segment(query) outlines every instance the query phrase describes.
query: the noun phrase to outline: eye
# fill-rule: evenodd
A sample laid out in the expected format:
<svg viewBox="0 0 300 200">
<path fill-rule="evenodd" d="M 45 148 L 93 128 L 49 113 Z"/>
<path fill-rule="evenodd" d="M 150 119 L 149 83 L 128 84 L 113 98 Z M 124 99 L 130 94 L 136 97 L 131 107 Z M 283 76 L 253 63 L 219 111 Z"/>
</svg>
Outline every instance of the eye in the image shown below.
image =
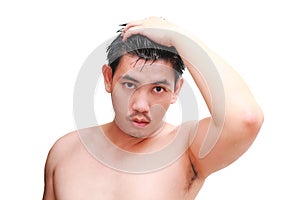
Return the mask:
<svg viewBox="0 0 300 200">
<path fill-rule="evenodd" d="M 153 88 L 153 91 L 156 93 L 161 93 L 165 91 L 166 91 L 166 89 L 160 86 L 157 86 Z"/>
<path fill-rule="evenodd" d="M 133 84 L 134 83 L 127 82 L 123 83 L 124 86 L 129 89 L 134 89 L 137 87 Z"/>
</svg>

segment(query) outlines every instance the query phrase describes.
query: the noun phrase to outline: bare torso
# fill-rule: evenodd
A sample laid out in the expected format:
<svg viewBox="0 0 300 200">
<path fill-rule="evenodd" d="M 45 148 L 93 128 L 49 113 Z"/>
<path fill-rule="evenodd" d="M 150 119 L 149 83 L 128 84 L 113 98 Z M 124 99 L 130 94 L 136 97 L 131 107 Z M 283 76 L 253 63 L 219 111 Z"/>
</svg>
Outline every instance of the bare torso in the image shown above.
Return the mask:
<svg viewBox="0 0 300 200">
<path fill-rule="evenodd" d="M 114 126 L 108 125 L 101 126 L 105 134 L 115 146 L 111 145 L 98 145 L 102 140 L 97 140 L 98 134 L 87 135 L 76 132 L 71 133 L 63 137 L 55 143 L 48 156 L 45 168 L 45 181 L 44 200 L 97 200 L 101 199 L 110 200 L 191 200 L 195 198 L 206 177 L 215 172 L 226 167 L 237 159 L 251 146 L 257 135 L 263 122 L 263 114 L 243 79 L 224 61 L 195 37 L 173 24 L 158 17 L 152 17 L 141 20 L 133 21 L 126 24 L 119 39 L 127 44 L 136 43 L 130 39 L 132 35 L 143 35 L 154 42 L 167 47 L 174 47 L 178 52 L 178 56 L 158 56 L 155 50 L 153 56 L 143 55 L 133 56 L 125 55 L 141 47 L 148 51 L 148 47 L 140 39 L 136 40 L 137 44 L 125 49 L 131 50 L 121 57 L 118 69 L 113 73 L 112 67 L 105 63 L 102 69 L 106 91 L 111 94 L 113 107 L 115 112 Z M 174 129 L 170 129 L 163 124 L 163 118 L 170 104 L 176 102 L 184 79 L 179 78 L 175 83 L 173 60 L 178 57 L 185 58 L 183 61 L 203 97 L 211 116 L 198 121 L 192 126 L 186 126 L 185 122 Z M 101 156 L 107 156 L 117 163 L 121 163 L 121 168 L 137 162 L 126 162 L 134 156 L 122 156 L 115 148 L 119 147 L 127 152 L 151 155 L 153 151 L 167 154 L 156 154 L 156 160 L 164 161 L 171 157 L 172 162 L 164 163 L 159 170 L 138 174 L 115 170 L 102 163 Z M 156 162 L 147 161 L 130 167 L 139 166 L 144 169 Z M 185 110 L 188 114 L 191 109 L 197 109 L 197 105 L 189 104 Z M 154 44 L 150 43 L 149 50 L 155 48 Z M 111 57 L 122 54 L 113 53 Z M 119 45 L 113 45 L 117 51 Z M 184 98 L 191 97 L 185 93 Z M 172 154 L 178 155 L 175 160 Z M 172 151 L 157 151 L 167 149 Z M 162 133 L 157 135 L 158 130 Z"/>
<path fill-rule="evenodd" d="M 160 200 L 184 200 L 182 199 L 190 200 L 194 199 L 204 182 L 197 175 L 197 173 L 194 169 L 191 155 L 188 150 L 178 159 L 172 164 L 160 170 L 151 173 L 135 174 L 121 172 L 110 168 L 104 165 L 93 157 L 82 144 L 76 132 L 64 136 L 56 145 L 59 152 L 60 151 L 61 158 L 57 160 L 53 174 L 53 188 L 56 200 L 76 200 L 82 199 L 97 200 L 101 199 L 110 200 L 130 200 L 141 199 L 146 200 L 151 199 Z"/>
</svg>

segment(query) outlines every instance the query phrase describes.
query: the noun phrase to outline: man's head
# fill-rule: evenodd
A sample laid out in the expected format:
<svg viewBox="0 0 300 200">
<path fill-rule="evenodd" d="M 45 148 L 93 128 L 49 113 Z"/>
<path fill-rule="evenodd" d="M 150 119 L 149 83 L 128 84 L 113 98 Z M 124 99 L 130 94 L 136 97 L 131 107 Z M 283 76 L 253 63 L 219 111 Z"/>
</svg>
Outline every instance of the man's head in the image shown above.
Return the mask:
<svg viewBox="0 0 300 200">
<path fill-rule="evenodd" d="M 120 36 L 115 39 L 108 48 L 108 65 L 104 65 L 102 70 L 104 77 L 106 91 L 111 93 L 112 101 L 115 113 L 115 122 L 122 131 L 132 136 L 139 137 L 147 137 L 153 134 L 163 126 L 163 118 L 170 104 L 175 103 L 183 82 L 181 75 L 184 69 L 184 64 L 174 47 L 165 47 L 157 44 L 145 37 L 140 35 L 134 35 L 123 42 Z"/>
<path fill-rule="evenodd" d="M 107 58 L 109 66 L 112 68 L 112 74 L 114 74 L 124 54 L 128 54 L 136 56 L 138 60 L 151 61 L 154 63 L 156 60 L 161 59 L 167 61 L 171 63 L 175 73 L 175 80 L 177 81 L 182 74 L 185 68 L 184 64 L 181 58 L 174 47 L 166 47 L 158 44 L 152 41 L 146 37 L 141 35 L 134 35 L 126 40 L 127 41 L 123 43 L 121 35 L 118 35 L 116 39 L 111 43 L 107 49 Z"/>
</svg>

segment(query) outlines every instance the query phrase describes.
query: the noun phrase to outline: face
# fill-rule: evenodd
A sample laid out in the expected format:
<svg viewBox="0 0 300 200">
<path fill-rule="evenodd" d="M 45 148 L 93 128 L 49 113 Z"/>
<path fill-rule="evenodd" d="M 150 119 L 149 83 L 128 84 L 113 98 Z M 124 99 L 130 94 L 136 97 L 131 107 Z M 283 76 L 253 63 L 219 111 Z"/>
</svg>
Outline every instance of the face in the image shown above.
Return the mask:
<svg viewBox="0 0 300 200">
<path fill-rule="evenodd" d="M 111 69 L 108 65 L 103 66 L 103 73 L 105 81 L 105 87 L 107 91 L 111 93 L 112 102 L 115 113 L 115 117 L 114 121 L 119 128 L 125 133 L 135 137 L 149 137 L 156 133 L 162 128 L 164 123 L 163 118 L 170 104 L 175 103 L 183 81 L 181 78 L 175 83 L 175 75 L 171 63 L 163 60 L 151 61 L 146 61 L 142 59 L 138 60 L 138 57 L 126 54 L 122 58 L 120 63 L 112 78 Z"/>
</svg>

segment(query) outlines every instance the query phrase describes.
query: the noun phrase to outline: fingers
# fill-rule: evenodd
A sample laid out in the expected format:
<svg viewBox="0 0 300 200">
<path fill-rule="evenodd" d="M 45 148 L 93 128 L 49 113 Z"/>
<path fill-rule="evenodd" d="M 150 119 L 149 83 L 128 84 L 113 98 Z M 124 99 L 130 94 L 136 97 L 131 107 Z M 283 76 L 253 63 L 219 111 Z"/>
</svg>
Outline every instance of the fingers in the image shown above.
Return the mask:
<svg viewBox="0 0 300 200">
<path fill-rule="evenodd" d="M 143 23 L 144 25 L 144 20 L 137 20 L 135 21 L 131 21 L 133 22 L 126 23 L 125 27 L 123 28 L 121 32 L 121 36 L 123 37 L 123 42 L 124 42 L 131 36 L 135 34 L 143 34 L 137 30 L 142 27 Z"/>
<path fill-rule="evenodd" d="M 121 33 L 123 43 L 124 42 L 128 39 L 126 38 L 128 38 L 132 36 L 133 35 L 139 34 L 144 35 L 144 31 L 143 31 L 144 29 L 138 26 L 134 26 L 134 27 L 129 28 L 131 29 L 126 29 L 128 30 Z"/>
<path fill-rule="evenodd" d="M 141 20 L 132 21 L 128 23 L 122 24 L 119 26 L 124 26 L 124 28 L 122 28 L 117 32 L 121 32 L 121 35 L 123 38 L 124 43 L 127 39 L 128 38 L 133 35 L 138 34 L 144 35 L 144 29 L 147 28 L 154 28 L 152 27 L 162 28 L 162 26 L 165 26 L 167 22 L 166 21 L 164 18 L 160 17 L 151 17 Z"/>
<path fill-rule="evenodd" d="M 136 26 L 139 26 L 143 24 L 143 21 L 141 20 L 137 20 L 135 21 L 131 21 L 133 22 L 126 23 L 126 25 L 123 30 L 123 32 L 125 32 L 129 29 Z"/>
</svg>

